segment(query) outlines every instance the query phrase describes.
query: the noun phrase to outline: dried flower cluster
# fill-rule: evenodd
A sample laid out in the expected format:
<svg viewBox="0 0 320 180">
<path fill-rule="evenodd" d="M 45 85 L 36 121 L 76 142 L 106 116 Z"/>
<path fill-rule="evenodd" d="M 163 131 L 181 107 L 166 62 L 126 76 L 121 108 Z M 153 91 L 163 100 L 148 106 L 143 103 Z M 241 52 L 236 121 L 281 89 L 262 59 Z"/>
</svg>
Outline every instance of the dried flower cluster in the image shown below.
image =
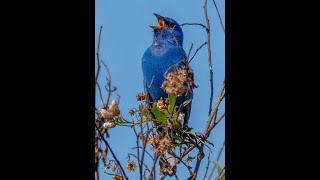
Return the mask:
<svg viewBox="0 0 320 180">
<path fill-rule="evenodd" d="M 156 135 L 155 142 L 155 147 L 153 147 L 153 151 L 158 154 L 162 154 L 165 150 L 169 148 L 172 142 L 170 138 L 168 136 L 164 136 L 164 138 L 162 134 L 157 136 Z"/>
<path fill-rule="evenodd" d="M 118 116 L 120 113 L 120 111 L 117 104 L 115 100 L 114 100 L 109 104 L 108 109 L 102 108 L 99 110 L 101 115 L 104 120 L 113 120 L 111 119 L 115 116 Z"/>
<path fill-rule="evenodd" d="M 136 97 L 138 101 L 142 101 L 145 100 L 146 96 L 145 94 L 141 92 L 142 93 L 138 93 L 136 96 Z"/>
<path fill-rule="evenodd" d="M 127 162 L 126 168 L 130 171 L 134 171 L 136 167 L 136 165 L 134 161 L 128 161 L 128 164 Z"/>
<path fill-rule="evenodd" d="M 160 100 L 157 101 L 157 106 L 159 110 L 166 109 L 167 107 L 166 103 L 165 102 L 161 96 Z"/>
<path fill-rule="evenodd" d="M 114 172 L 118 167 L 116 164 L 112 167 L 112 171 Z"/>
<path fill-rule="evenodd" d="M 131 116 L 134 115 L 135 112 L 132 108 L 129 112 L 130 117 Z"/>
<path fill-rule="evenodd" d="M 113 175 L 113 180 L 122 180 L 124 178 L 122 176 L 118 175 Z"/>
<path fill-rule="evenodd" d="M 163 174 L 167 174 L 172 172 L 172 166 L 170 164 L 166 163 L 166 165 L 165 163 L 163 167 L 162 165 L 161 171 Z"/>
<path fill-rule="evenodd" d="M 109 108 L 109 109 L 112 113 L 114 116 L 118 116 L 120 113 L 120 111 L 117 104 L 115 100 L 113 100 L 110 104 L 108 108 Z"/>
<path fill-rule="evenodd" d="M 107 129 L 115 127 L 116 125 L 114 121 L 108 121 L 104 123 L 103 126 L 106 130 Z"/>
<path fill-rule="evenodd" d="M 148 141 L 149 144 L 152 145 L 153 145 L 153 144 L 155 140 L 154 138 L 149 138 Z"/>
<path fill-rule="evenodd" d="M 193 73 L 190 67 L 184 66 L 183 67 L 177 70 L 176 69 L 173 71 L 169 73 L 165 74 L 165 79 L 166 79 L 163 83 L 161 87 L 162 88 L 169 94 L 171 94 L 175 96 L 176 97 L 187 91 L 189 91 L 193 88 L 196 87 L 194 83 L 193 77 Z"/>
</svg>

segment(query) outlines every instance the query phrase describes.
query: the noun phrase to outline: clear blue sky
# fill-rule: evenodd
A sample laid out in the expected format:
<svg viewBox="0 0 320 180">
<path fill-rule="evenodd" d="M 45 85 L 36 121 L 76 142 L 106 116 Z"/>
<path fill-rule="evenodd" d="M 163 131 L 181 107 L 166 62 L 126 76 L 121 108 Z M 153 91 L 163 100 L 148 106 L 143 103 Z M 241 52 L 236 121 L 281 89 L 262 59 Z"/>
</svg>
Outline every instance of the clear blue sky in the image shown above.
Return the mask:
<svg viewBox="0 0 320 180">
<path fill-rule="evenodd" d="M 121 96 L 119 107 L 125 119 L 132 120 L 127 111 L 133 108 L 137 108 L 139 103 L 136 99 L 136 94 L 143 91 L 143 82 L 141 65 L 141 61 L 144 51 L 152 44 L 152 29 L 147 25 L 156 24 L 156 19 L 152 13 L 156 13 L 174 19 L 179 23 L 196 22 L 205 24 L 205 19 L 202 6 L 205 0 L 161 0 L 156 1 L 146 0 L 138 0 L 134 1 L 130 0 L 96 0 L 95 13 L 96 45 L 98 39 L 99 27 L 103 26 L 100 50 L 100 57 L 108 66 L 111 72 L 112 80 L 113 85 L 117 86 L 117 91 L 113 94 L 112 99 L 117 99 L 117 93 Z M 193 69 L 195 74 L 195 83 L 200 87 L 194 90 L 194 96 L 189 124 L 197 132 L 203 132 L 207 120 L 209 99 L 210 95 L 208 62 L 207 53 L 207 48 L 205 45 L 199 52 L 190 65 Z M 211 27 L 211 42 L 214 88 L 214 104 L 222 83 L 225 77 L 225 35 L 219 23 L 219 20 L 212 0 L 208 0 L 208 11 Z M 135 136 L 132 130 L 127 127 L 117 127 L 109 131 L 111 138 L 108 140 L 116 153 L 118 158 L 125 166 L 127 159 L 127 153 L 136 153 L 130 148 L 135 147 Z M 184 48 L 187 53 L 192 42 L 194 43 L 193 51 L 208 39 L 203 28 L 196 26 L 183 26 L 184 38 Z M 217 153 L 225 138 L 225 120 L 223 120 L 213 131 L 209 139 L 215 146 L 211 155 L 211 161 L 215 160 Z M 225 3 L 221 0 L 216 0 L 223 22 L 225 18 Z M 182 165 L 178 170 L 178 175 L 181 180 L 186 179 L 189 174 Z M 205 172 L 205 168 L 207 161 L 207 157 L 205 157 L 200 168 L 198 178 L 202 179 Z M 134 172 L 125 171 L 130 179 L 139 179 L 138 170 Z M 104 88 L 106 71 L 102 68 L 101 75 L 99 79 L 100 83 Z M 103 174 L 102 166 L 100 168 L 101 179 L 113 179 L 108 175 Z M 224 150 L 219 162 L 223 168 L 225 162 Z M 224 101 L 219 110 L 220 114 L 224 112 Z M 97 108 L 101 106 L 98 96 L 96 102 Z M 191 155 L 195 155 L 197 151 L 193 151 Z M 204 152 L 207 154 L 207 147 Z M 176 179 L 167 177 L 166 179 Z"/>
</svg>

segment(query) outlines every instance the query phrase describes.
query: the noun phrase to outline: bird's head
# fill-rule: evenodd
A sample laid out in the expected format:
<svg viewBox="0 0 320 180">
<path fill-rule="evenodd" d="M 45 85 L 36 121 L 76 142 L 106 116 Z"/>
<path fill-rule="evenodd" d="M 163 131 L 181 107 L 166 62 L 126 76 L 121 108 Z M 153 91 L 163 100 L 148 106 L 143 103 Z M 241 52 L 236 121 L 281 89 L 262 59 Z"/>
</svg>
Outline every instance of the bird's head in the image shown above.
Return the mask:
<svg viewBox="0 0 320 180">
<path fill-rule="evenodd" d="M 179 24 L 174 20 L 170 18 L 161 16 L 157 14 L 154 13 L 158 21 L 159 22 L 155 25 L 150 25 L 151 28 L 154 29 L 154 43 L 157 44 L 163 43 L 166 42 L 177 44 L 181 46 L 183 45 L 183 33 L 181 28 Z"/>
</svg>

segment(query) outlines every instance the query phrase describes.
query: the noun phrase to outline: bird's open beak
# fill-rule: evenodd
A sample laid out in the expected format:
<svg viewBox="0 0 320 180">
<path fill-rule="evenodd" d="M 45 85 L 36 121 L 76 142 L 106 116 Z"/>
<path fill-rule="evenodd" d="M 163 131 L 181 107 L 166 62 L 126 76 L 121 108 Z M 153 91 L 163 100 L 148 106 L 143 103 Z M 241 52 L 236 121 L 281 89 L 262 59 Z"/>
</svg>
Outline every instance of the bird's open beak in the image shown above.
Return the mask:
<svg viewBox="0 0 320 180">
<path fill-rule="evenodd" d="M 163 27 L 164 27 L 165 24 L 163 19 L 165 18 L 155 13 L 154 14 L 156 17 L 158 21 L 157 25 L 149 25 L 152 29 L 159 30 Z"/>
</svg>

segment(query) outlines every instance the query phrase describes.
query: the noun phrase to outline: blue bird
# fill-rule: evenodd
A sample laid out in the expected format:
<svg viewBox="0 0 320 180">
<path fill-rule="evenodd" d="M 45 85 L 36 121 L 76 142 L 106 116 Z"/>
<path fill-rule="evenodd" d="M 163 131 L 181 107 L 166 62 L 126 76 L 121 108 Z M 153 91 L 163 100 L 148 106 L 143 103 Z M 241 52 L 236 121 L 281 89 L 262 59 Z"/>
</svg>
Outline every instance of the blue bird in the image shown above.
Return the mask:
<svg viewBox="0 0 320 180">
<path fill-rule="evenodd" d="M 142 65 L 144 81 L 144 88 L 146 92 L 147 86 L 151 85 L 149 91 L 149 101 L 154 102 L 162 98 L 167 98 L 168 94 L 161 87 L 161 86 L 165 80 L 164 74 L 172 65 L 179 63 L 178 68 L 179 67 L 182 68 L 183 63 L 178 62 L 184 61 L 184 64 L 187 57 L 185 52 L 183 48 L 183 33 L 181 28 L 179 24 L 174 20 L 170 18 L 161 16 L 154 13 L 158 21 L 158 25 L 149 25 L 153 30 L 153 41 L 151 45 L 145 52 L 142 59 Z M 184 93 L 177 97 L 176 101 L 176 105 L 179 106 L 187 100 L 191 100 L 181 111 L 184 115 L 183 125 L 187 126 L 190 115 L 191 107 L 191 102 L 193 95 L 192 88 L 190 92 Z M 175 166 L 175 162 L 171 160 L 168 160 L 171 166 Z M 164 154 L 167 159 L 171 155 Z M 170 176 L 174 175 L 172 171 L 169 175 Z"/>
</svg>

